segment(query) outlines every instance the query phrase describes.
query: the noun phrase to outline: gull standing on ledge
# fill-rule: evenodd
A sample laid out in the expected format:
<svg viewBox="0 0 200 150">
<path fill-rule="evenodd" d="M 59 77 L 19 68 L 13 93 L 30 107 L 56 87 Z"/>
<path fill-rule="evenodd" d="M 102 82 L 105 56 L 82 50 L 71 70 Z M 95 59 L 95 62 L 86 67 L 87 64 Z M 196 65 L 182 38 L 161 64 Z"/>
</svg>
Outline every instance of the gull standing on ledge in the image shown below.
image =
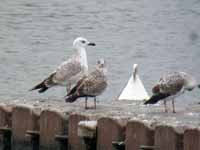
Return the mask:
<svg viewBox="0 0 200 150">
<path fill-rule="evenodd" d="M 77 52 L 71 58 L 64 62 L 52 73 L 45 79 L 40 83 L 31 89 L 31 91 L 34 90 L 40 90 L 37 92 L 41 93 L 45 92 L 48 89 L 54 86 L 66 86 L 68 93 L 70 90 L 72 85 L 75 84 L 81 78 L 88 73 L 88 64 L 87 60 L 86 47 L 89 46 L 95 46 L 95 43 L 90 43 L 87 39 L 80 37 L 79 37 L 75 39 L 73 43 L 73 49 Z"/>
<path fill-rule="evenodd" d="M 173 112 L 174 114 L 175 112 L 175 106 L 174 101 L 175 97 L 176 97 L 182 94 L 186 91 L 192 91 L 197 85 L 197 84 L 194 78 L 190 75 L 184 72 L 175 72 L 167 74 L 160 78 L 159 83 L 155 85 L 152 89 L 153 95 L 149 100 L 144 103 L 145 104 L 154 104 L 161 100 L 164 100 L 165 112 L 167 112 L 166 101 L 168 100 L 172 100 Z M 199 88 L 199 85 L 198 86 Z"/>
<path fill-rule="evenodd" d="M 147 92 L 144 87 L 144 86 L 139 76 L 138 71 L 138 64 L 134 64 L 133 67 L 133 72 L 128 82 L 125 87 L 120 94 L 120 97 L 119 95 L 118 100 L 132 100 L 141 101 L 149 99 L 149 96 Z"/>
<path fill-rule="evenodd" d="M 106 76 L 107 70 L 105 64 L 106 66 L 104 59 L 99 59 L 96 66 L 96 69 L 87 76 L 83 77 L 82 79 L 78 81 L 75 87 L 68 93 L 66 98 L 65 101 L 68 102 L 73 102 L 77 99 L 81 97 L 85 97 L 85 109 L 88 109 L 87 104 L 87 98 L 89 97 L 93 97 L 94 99 L 94 107 L 96 110 L 96 96 L 97 96 L 103 93 L 107 86 L 107 80 Z"/>
</svg>

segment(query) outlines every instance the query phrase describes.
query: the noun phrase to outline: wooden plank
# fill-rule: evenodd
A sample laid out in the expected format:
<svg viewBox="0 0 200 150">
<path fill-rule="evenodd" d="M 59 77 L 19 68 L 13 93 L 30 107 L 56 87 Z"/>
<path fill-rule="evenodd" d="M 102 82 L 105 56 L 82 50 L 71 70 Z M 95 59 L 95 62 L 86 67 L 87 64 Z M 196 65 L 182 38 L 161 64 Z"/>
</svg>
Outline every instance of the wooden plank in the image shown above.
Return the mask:
<svg viewBox="0 0 200 150">
<path fill-rule="evenodd" d="M 174 128 L 169 126 L 163 126 L 165 125 L 156 127 L 155 132 L 155 147 L 156 147 L 161 150 L 183 150 L 183 133 L 178 133 Z"/>
<path fill-rule="evenodd" d="M 149 146 L 153 146 L 154 144 L 154 130 L 148 126 L 141 122 L 137 121 L 129 121 L 126 128 L 126 150 L 139 150 L 140 146 L 142 145 Z"/>
<path fill-rule="evenodd" d="M 58 135 L 67 135 L 67 131 L 68 125 L 67 121 L 68 117 L 59 112 L 51 110 L 43 110 L 40 117 L 40 148 L 42 149 L 55 150 L 59 149 L 60 145 L 59 144 L 55 139 L 55 136 Z M 67 145 L 66 146 L 67 148 Z"/>
<path fill-rule="evenodd" d="M 124 141 L 125 139 L 125 129 L 126 123 L 127 121 L 122 119 L 110 118 L 103 117 L 98 120 L 97 131 L 97 150 L 109 150 L 113 149 L 112 142 Z"/>
<path fill-rule="evenodd" d="M 186 131 L 185 129 L 184 136 L 184 141 L 183 139 L 184 143 L 184 150 L 200 150 L 200 130 L 198 129 L 187 129 Z"/>
<path fill-rule="evenodd" d="M 12 119 L 12 126 L 13 144 L 13 149 L 15 150 L 19 150 L 27 149 L 25 150 L 31 149 L 31 145 L 29 140 L 28 139 L 25 135 L 27 130 L 39 130 L 39 125 L 38 121 L 39 119 L 39 115 L 35 112 L 34 111 L 32 107 L 22 105 L 21 107 L 20 105 L 13 108 Z"/>
</svg>

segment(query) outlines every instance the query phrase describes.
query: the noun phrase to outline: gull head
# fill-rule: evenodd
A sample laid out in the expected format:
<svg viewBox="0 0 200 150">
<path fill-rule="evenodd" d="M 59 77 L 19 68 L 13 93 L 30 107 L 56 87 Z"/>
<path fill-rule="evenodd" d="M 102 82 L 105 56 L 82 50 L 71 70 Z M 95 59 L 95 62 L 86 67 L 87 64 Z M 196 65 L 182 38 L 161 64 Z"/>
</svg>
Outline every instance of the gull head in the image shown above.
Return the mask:
<svg viewBox="0 0 200 150">
<path fill-rule="evenodd" d="M 97 62 L 96 69 L 101 71 L 105 76 L 107 73 L 106 63 L 104 59 L 99 59 Z"/>
<path fill-rule="evenodd" d="M 99 68 L 103 68 L 107 65 L 106 64 L 105 60 L 101 58 L 101 60 L 100 58 L 97 62 L 97 67 Z"/>
<path fill-rule="evenodd" d="M 134 64 L 133 67 L 133 74 L 134 79 L 135 81 L 136 77 L 138 70 L 138 64 Z"/>
<path fill-rule="evenodd" d="M 94 46 L 97 44 L 89 42 L 86 38 L 80 37 L 79 37 L 75 39 L 73 43 L 73 47 L 77 49 L 84 48 L 88 46 Z"/>
<path fill-rule="evenodd" d="M 184 72 L 180 72 L 180 73 L 184 80 L 184 88 L 189 91 L 191 91 L 196 87 L 198 87 L 197 83 L 195 78 L 189 74 L 188 74 Z"/>
<path fill-rule="evenodd" d="M 160 86 L 161 85 L 157 84 L 152 88 L 152 93 L 155 94 L 161 93 L 160 92 Z"/>
</svg>

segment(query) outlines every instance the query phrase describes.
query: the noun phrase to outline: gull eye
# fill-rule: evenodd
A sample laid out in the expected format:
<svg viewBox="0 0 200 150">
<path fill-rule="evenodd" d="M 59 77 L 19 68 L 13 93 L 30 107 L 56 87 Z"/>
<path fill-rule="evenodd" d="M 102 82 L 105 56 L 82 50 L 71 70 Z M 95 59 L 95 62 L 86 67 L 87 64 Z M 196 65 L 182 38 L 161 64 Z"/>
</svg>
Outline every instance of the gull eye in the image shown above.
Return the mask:
<svg viewBox="0 0 200 150">
<path fill-rule="evenodd" d="M 83 40 L 80 42 L 85 43 L 87 42 Z"/>
</svg>

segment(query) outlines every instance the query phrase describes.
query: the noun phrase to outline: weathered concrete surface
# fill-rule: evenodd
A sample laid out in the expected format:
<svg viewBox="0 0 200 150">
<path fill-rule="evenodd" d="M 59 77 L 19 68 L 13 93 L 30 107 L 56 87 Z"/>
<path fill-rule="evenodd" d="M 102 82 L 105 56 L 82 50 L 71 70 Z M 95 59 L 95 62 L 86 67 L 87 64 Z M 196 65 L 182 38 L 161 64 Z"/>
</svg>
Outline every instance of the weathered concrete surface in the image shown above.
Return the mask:
<svg viewBox="0 0 200 150">
<path fill-rule="evenodd" d="M 78 124 L 78 136 L 81 137 L 92 138 L 96 138 L 97 132 L 97 121 L 95 120 L 85 120 L 87 121 L 83 120 L 85 121 L 80 121 Z"/>
<path fill-rule="evenodd" d="M 185 130 L 184 135 L 184 141 L 183 139 L 184 145 L 184 150 L 200 150 L 200 129 L 195 128 L 197 129 L 189 129 Z"/>
<path fill-rule="evenodd" d="M 173 127 L 165 126 L 157 126 L 155 129 L 155 147 L 161 150 L 183 150 L 183 132 L 181 133 L 177 132 Z"/>
<path fill-rule="evenodd" d="M 57 111 L 51 110 L 44 110 L 41 112 L 40 119 L 40 148 L 43 149 L 54 150 L 58 150 L 59 148 L 59 143 L 55 141 L 55 135 L 66 135 L 67 133 L 68 123 L 67 118 L 68 120 L 68 116 L 66 116 L 63 114 Z"/>
<path fill-rule="evenodd" d="M 31 149 L 30 141 L 27 140 L 29 139 L 25 136 L 27 130 L 39 130 L 39 121 L 38 123 L 39 118 L 39 114 L 36 113 L 32 107 L 22 106 L 24 105 L 18 105 L 20 106 L 16 106 L 13 108 L 12 117 L 12 126 L 13 144 L 13 149 L 16 150 Z M 24 148 L 25 147 L 27 148 Z"/>
<path fill-rule="evenodd" d="M 35 106 L 36 108 L 57 110 L 59 112 L 67 112 L 68 114 L 73 113 L 80 113 L 84 115 L 101 116 L 109 117 L 110 116 L 128 117 L 134 119 L 151 121 L 160 124 L 166 124 L 176 126 L 180 126 L 178 125 L 184 126 L 197 127 L 199 126 L 200 104 L 192 104 L 185 107 L 179 106 L 178 107 L 178 104 L 176 109 L 177 113 L 173 114 L 170 110 L 168 114 L 164 112 L 163 105 L 143 105 L 143 102 L 120 101 L 112 100 L 114 101 L 107 102 L 99 101 L 97 104 L 97 109 L 95 110 L 85 110 L 84 107 L 84 101 L 85 100 L 81 99 L 73 103 L 65 103 L 63 99 L 62 100 L 48 99 L 43 99 L 39 100 L 27 102 L 26 103 L 26 104 Z M 14 104 L 14 102 L 9 102 L 8 104 Z M 91 103 L 93 102 L 91 99 Z"/>
<path fill-rule="evenodd" d="M 160 126 L 164 125 L 172 126 L 174 129 L 178 126 L 186 126 L 189 128 L 198 127 L 200 123 L 199 121 L 200 109 L 198 104 L 193 105 L 189 105 L 185 108 L 181 107 L 177 107 L 177 113 L 174 114 L 170 112 L 165 114 L 163 111 L 163 106 L 157 105 L 153 105 L 145 106 L 140 103 L 133 102 L 127 101 L 114 101 L 107 103 L 100 102 L 100 104 L 97 104 L 97 110 L 84 110 L 84 101 L 80 100 L 72 104 L 66 103 L 62 100 L 54 100 L 48 99 L 46 100 L 40 100 L 35 103 L 32 101 L 24 105 L 32 105 L 34 109 L 41 110 L 39 111 L 46 110 L 52 110 L 57 112 L 62 115 L 69 116 L 69 114 L 77 114 L 89 117 L 91 120 L 96 120 L 103 118 L 126 118 L 127 120 L 131 119 L 132 120 L 145 122 L 148 124 L 153 124 L 153 126 Z M 45 131 L 43 134 L 46 136 L 45 132 L 47 132 L 45 127 L 54 128 L 47 125 L 53 122 L 60 122 L 55 119 L 51 120 L 53 117 L 43 117 L 44 126 L 41 129 L 42 132 Z M 72 123 L 71 128 L 75 130 L 71 130 L 69 134 L 76 135 L 77 137 L 77 128 L 75 123 Z M 51 138 L 49 141 L 57 143 L 53 138 L 58 132 L 54 130 L 48 132 L 55 132 L 50 134 Z M 180 136 L 174 133 L 169 130 L 170 136 L 172 135 L 177 142 L 174 143 L 181 143 L 175 138 Z M 72 141 L 73 145 L 77 143 L 82 144 L 83 142 L 80 138 L 77 142 Z M 157 132 L 157 136 L 166 132 L 161 130 L 160 132 Z M 165 137 L 167 142 L 170 142 L 169 138 Z M 75 119 L 76 122 L 83 119 Z M 177 145 L 172 148 L 177 149 Z M 48 144 L 42 141 L 41 139 L 41 143 Z M 163 146 L 161 145 L 157 144 L 157 146 Z M 121 138 L 124 140 L 126 137 Z M 6 104 L 12 104 L 11 102 Z M 75 124 L 75 127 L 72 125 Z M 62 126 L 60 129 L 62 130 Z M 75 145 L 75 149 L 77 149 L 76 147 Z M 92 119 L 91 118 L 96 118 Z M 158 137 L 157 140 L 158 142 Z M 173 144 L 176 145 L 178 144 Z"/>
<path fill-rule="evenodd" d="M 124 141 L 125 139 L 125 128 L 127 121 L 127 119 L 117 118 L 111 118 L 103 117 L 105 118 L 101 118 L 98 120 L 97 131 L 97 150 L 109 150 L 113 149 L 112 142 Z"/>
<path fill-rule="evenodd" d="M 127 125 L 126 128 L 126 138 L 125 142 L 126 146 L 126 150 L 139 150 L 141 145 L 149 146 L 153 146 L 154 144 L 154 129 L 145 122 L 136 121 L 134 120 L 130 120 Z"/>
<path fill-rule="evenodd" d="M 98 102 L 97 105 L 97 109 L 95 110 L 85 110 L 84 107 L 84 101 L 85 100 L 81 99 L 73 103 L 66 103 L 65 104 L 64 99 L 59 100 L 53 99 L 37 99 L 34 101 L 28 101 L 24 102 L 23 99 L 21 102 L 20 100 L 16 103 L 14 102 L 16 101 L 6 101 L 5 104 L 10 104 L 14 105 L 14 104 L 22 103 L 34 106 L 38 109 L 51 109 L 56 110 L 59 112 L 66 112 L 69 114 L 73 112 L 74 113 L 80 113 L 84 115 L 106 116 L 116 116 L 129 117 L 135 119 L 152 121 L 153 122 L 157 122 L 160 124 L 166 124 L 176 126 L 181 125 L 185 126 L 184 125 L 192 127 L 198 127 L 199 123 L 200 108 L 200 104 L 194 104 L 188 105 L 184 107 L 177 105 L 176 108 L 177 113 L 173 114 L 170 110 L 168 114 L 164 112 L 163 104 L 159 105 L 160 104 L 154 105 L 143 105 L 143 102 L 121 101 L 114 100 L 112 101 L 106 102 L 103 100 Z M 91 100 L 91 104 L 93 102 L 92 98 Z"/>
</svg>

